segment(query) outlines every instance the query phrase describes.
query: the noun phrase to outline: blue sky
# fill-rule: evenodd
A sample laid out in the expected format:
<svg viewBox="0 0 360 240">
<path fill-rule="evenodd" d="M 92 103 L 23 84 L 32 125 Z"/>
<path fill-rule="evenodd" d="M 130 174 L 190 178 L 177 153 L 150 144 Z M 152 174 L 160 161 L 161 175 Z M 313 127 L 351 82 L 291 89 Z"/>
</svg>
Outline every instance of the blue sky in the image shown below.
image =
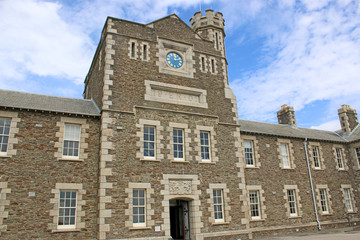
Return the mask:
<svg viewBox="0 0 360 240">
<path fill-rule="evenodd" d="M 298 126 L 333 130 L 340 129 L 336 110 L 344 103 L 360 111 L 360 0 L 212 0 L 66 0 L 62 1 L 26 0 L 0 0 L 0 89 L 6 89 L 52 95 L 82 98 L 83 83 L 99 40 L 101 31 L 107 16 L 111 16 L 141 23 L 147 23 L 175 12 L 187 24 L 195 12 L 210 8 L 223 13 L 225 20 L 227 59 L 230 85 L 238 99 L 239 118 L 277 123 L 276 112 L 282 104 L 287 104 L 295 107 Z"/>
</svg>

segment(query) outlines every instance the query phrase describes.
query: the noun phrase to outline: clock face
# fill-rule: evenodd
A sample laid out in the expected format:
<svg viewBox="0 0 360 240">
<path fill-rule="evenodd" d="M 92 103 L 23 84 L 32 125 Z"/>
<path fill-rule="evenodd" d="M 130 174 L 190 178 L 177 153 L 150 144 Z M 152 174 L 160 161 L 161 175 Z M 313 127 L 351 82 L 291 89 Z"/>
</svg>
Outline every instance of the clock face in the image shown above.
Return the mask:
<svg viewBox="0 0 360 240">
<path fill-rule="evenodd" d="M 177 69 L 182 67 L 183 65 L 183 61 L 182 57 L 178 54 L 174 52 L 171 52 L 167 54 L 166 59 L 167 64 L 171 67 Z"/>
</svg>

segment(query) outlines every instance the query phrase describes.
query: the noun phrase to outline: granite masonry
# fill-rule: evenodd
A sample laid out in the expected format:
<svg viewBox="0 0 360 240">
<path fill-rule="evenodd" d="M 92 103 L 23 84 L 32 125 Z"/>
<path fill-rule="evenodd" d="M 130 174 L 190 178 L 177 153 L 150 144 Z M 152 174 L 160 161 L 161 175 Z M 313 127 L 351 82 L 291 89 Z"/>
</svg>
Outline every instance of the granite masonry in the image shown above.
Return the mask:
<svg viewBox="0 0 360 240">
<path fill-rule="evenodd" d="M 277 113 L 279 125 L 238 119 L 236 98 L 229 86 L 225 48 L 224 20 L 221 13 L 207 10 L 204 15 L 198 11 L 190 21 L 190 27 L 174 14 L 147 24 L 142 24 L 109 17 L 106 21 L 97 50 L 85 81 L 84 100 L 0 90 L 0 239 L 152 239 L 157 240 L 180 239 L 192 240 L 215 239 L 255 239 L 260 236 L 359 225 L 360 187 L 360 131 L 356 110 L 345 104 L 338 111 L 342 129 L 335 132 L 301 128 L 297 125 L 294 107 L 283 105 Z"/>
</svg>

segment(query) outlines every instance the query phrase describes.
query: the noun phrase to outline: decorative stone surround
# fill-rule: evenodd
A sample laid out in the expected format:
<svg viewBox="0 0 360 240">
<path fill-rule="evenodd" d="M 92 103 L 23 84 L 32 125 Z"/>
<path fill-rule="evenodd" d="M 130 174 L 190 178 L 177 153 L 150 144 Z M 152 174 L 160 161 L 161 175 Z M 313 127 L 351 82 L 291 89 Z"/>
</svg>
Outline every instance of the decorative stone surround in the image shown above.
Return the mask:
<svg viewBox="0 0 360 240">
<path fill-rule="evenodd" d="M 101 124 L 101 140 L 100 144 L 101 146 L 100 151 L 99 174 L 99 187 L 98 194 L 99 198 L 98 207 L 99 211 L 98 220 L 99 229 L 98 234 L 98 239 L 102 240 L 106 239 L 106 233 L 110 231 L 110 224 L 106 224 L 106 218 L 110 218 L 112 215 L 112 209 L 108 209 L 107 203 L 109 205 L 112 201 L 112 197 L 107 194 L 107 189 L 113 189 L 113 184 L 107 180 L 107 176 L 112 176 L 112 168 L 107 167 L 107 162 L 110 162 L 114 160 L 114 156 L 109 151 L 114 149 L 113 142 L 109 139 L 114 135 L 114 131 L 112 127 L 115 123 L 116 120 L 112 118 L 109 112 L 105 111 L 102 113 Z"/>
<path fill-rule="evenodd" d="M 55 146 L 58 150 L 54 154 L 58 161 L 59 160 L 83 161 L 88 158 L 88 154 L 84 152 L 86 151 L 84 150 L 88 148 L 88 143 L 86 143 L 86 139 L 90 136 L 86 133 L 89 128 L 89 124 L 86 123 L 86 119 L 76 118 L 65 117 L 61 117 L 60 121 L 55 125 L 60 129 L 56 133 L 56 137 L 59 139 L 58 142 L 55 142 Z M 75 157 L 63 156 L 64 135 L 65 133 L 65 124 L 73 124 L 80 125 L 80 131 L 81 131 L 79 147 L 79 156 Z"/>
<path fill-rule="evenodd" d="M 191 239 L 200 239 L 201 231 L 203 227 L 203 223 L 201 222 L 202 212 L 200 209 L 201 204 L 200 200 L 201 190 L 198 190 L 198 186 L 201 185 L 197 175 L 187 175 L 167 174 L 163 174 L 163 179 L 159 182 L 164 186 L 164 190 L 161 190 L 160 194 L 163 196 L 162 207 L 163 205 L 162 218 L 164 219 L 164 223 L 162 226 L 162 230 L 165 231 L 165 239 L 171 238 L 170 235 L 170 200 L 180 199 L 189 201 L 190 221 L 190 227 Z M 179 194 L 175 191 L 170 188 L 170 181 L 191 181 L 191 193 L 185 194 Z"/>
<path fill-rule="evenodd" d="M 239 168 L 238 173 L 238 175 L 237 173 L 239 180 L 240 198 L 240 202 L 242 203 L 241 211 L 243 212 L 245 217 L 241 219 L 241 224 L 245 225 L 246 229 L 250 229 L 249 218 L 250 220 L 248 200 L 246 187 L 245 174 L 245 160 L 242 153 L 241 142 L 240 127 L 236 127 L 236 129 L 233 134 L 234 138 L 235 155 L 238 160 L 235 166 Z"/>
<path fill-rule="evenodd" d="M 215 136 L 216 138 L 216 133 L 213 126 L 201 126 L 197 125 L 195 130 L 194 131 L 195 135 L 195 139 L 194 140 L 196 144 L 197 145 L 193 148 L 199 153 L 197 154 L 199 155 L 195 156 L 196 161 L 200 162 L 201 163 L 215 163 L 219 161 L 217 154 L 218 151 L 216 147 L 217 142 Z M 203 160 L 201 157 L 200 133 L 201 131 L 205 131 L 210 133 L 210 160 Z"/>
<path fill-rule="evenodd" d="M 134 59 L 134 60 L 138 59 L 138 45 L 139 45 L 137 41 L 138 40 L 132 39 L 129 40 L 128 55 L 130 59 Z M 134 56 L 132 56 L 132 46 L 134 43 Z"/>
<path fill-rule="evenodd" d="M 356 202 L 353 191 L 354 191 L 351 185 L 352 184 L 341 184 L 340 192 L 341 191 L 343 195 L 343 202 L 345 209 L 347 213 L 356 213 L 358 210 Z M 353 211 L 348 211 L 347 207 L 346 206 L 345 193 L 344 189 L 350 189 L 351 200 Z"/>
<path fill-rule="evenodd" d="M 347 159 L 344 146 L 342 145 L 340 145 L 334 144 L 332 148 L 333 149 L 334 159 L 336 163 L 336 169 L 339 171 L 345 171 L 349 170 L 348 164 L 347 163 Z M 342 158 L 343 168 L 339 168 L 338 163 L 336 149 L 341 149 Z"/>
<path fill-rule="evenodd" d="M 200 71 L 204 73 L 208 72 L 208 67 L 207 60 L 208 60 L 206 56 L 204 54 L 200 54 L 199 59 L 200 67 Z M 203 59 L 205 60 L 202 60 Z"/>
<path fill-rule="evenodd" d="M 210 73 L 215 75 L 218 74 L 217 66 L 217 62 L 215 58 L 214 57 L 210 57 L 209 60 L 209 69 Z M 213 60 L 213 64 L 212 66 L 212 62 Z"/>
<path fill-rule="evenodd" d="M 308 148 L 309 156 L 312 168 L 316 170 L 325 170 L 326 166 L 325 165 L 324 156 L 321 145 L 319 142 L 309 142 L 308 144 Z M 319 160 L 320 168 L 316 168 L 315 165 L 314 160 L 313 147 L 316 146 L 317 146 L 319 150 L 319 154 L 318 159 Z"/>
<path fill-rule="evenodd" d="M 297 186 L 298 185 L 284 185 L 284 189 L 283 190 L 285 203 L 284 205 L 286 209 L 287 210 L 286 215 L 288 218 L 295 218 L 302 217 L 303 213 L 301 209 L 302 209 L 302 204 L 300 204 L 301 199 L 300 197 L 299 190 Z M 290 213 L 290 209 L 289 205 L 288 196 L 287 190 L 295 190 L 295 194 L 297 211 L 297 216 L 291 216 Z"/>
<path fill-rule="evenodd" d="M 207 194 L 211 195 L 209 196 L 211 197 L 207 200 L 208 206 L 209 204 L 208 211 L 212 214 L 209 218 L 209 222 L 212 224 L 227 224 L 231 222 L 231 218 L 230 213 L 231 209 L 230 202 L 231 201 L 228 195 L 230 191 L 225 183 L 218 183 L 214 184 L 209 184 L 209 189 L 206 190 Z M 223 214 L 224 214 L 223 218 L 224 222 L 216 222 L 215 220 L 214 207 L 213 190 L 218 190 L 216 189 L 222 190 L 223 198 Z"/>
<path fill-rule="evenodd" d="M 115 44 L 115 40 L 113 40 L 113 35 L 111 34 L 107 34 L 105 42 L 105 60 L 104 73 L 103 84 L 104 82 L 103 89 L 103 97 L 102 101 L 103 105 L 102 108 L 105 109 L 109 109 L 113 102 L 109 99 L 112 95 L 112 91 L 110 90 L 110 86 L 114 85 L 112 79 L 111 81 L 111 76 L 113 76 L 114 72 L 111 67 L 115 64 L 114 63 L 113 55 L 115 55 L 115 49 L 114 51 L 113 47 Z M 107 32 L 110 33 L 117 33 L 117 30 L 112 28 L 114 24 L 111 19 L 109 19 L 107 25 Z"/>
<path fill-rule="evenodd" d="M 0 112 L 0 118 L 7 118 L 11 120 L 10 127 L 9 137 L 8 141 L 7 152 L 1 153 L 0 152 L 0 157 L 11 157 L 16 155 L 17 151 L 18 150 L 14 149 L 14 144 L 16 144 L 18 143 L 18 139 L 14 136 L 19 132 L 19 128 L 17 127 L 17 123 L 21 121 L 21 120 L 22 119 L 18 118 L 18 114 L 17 112 L 1 111 Z"/>
<path fill-rule="evenodd" d="M 181 162 L 185 161 L 186 162 L 190 161 L 191 157 L 190 152 L 192 151 L 192 147 L 190 147 L 191 137 L 190 138 L 191 131 L 192 130 L 188 128 L 188 124 L 182 123 L 178 123 L 170 122 L 168 127 L 167 130 L 170 134 L 169 139 L 170 144 L 166 146 L 168 147 L 166 148 L 170 150 L 170 153 L 167 158 L 172 161 Z M 174 156 L 174 148 L 173 133 L 173 129 L 182 129 L 184 134 L 183 139 L 183 153 L 184 159 L 182 160 L 176 159 L 175 161 Z"/>
<path fill-rule="evenodd" d="M 7 230 L 7 226 L 8 225 L 4 224 L 4 219 L 7 218 L 8 218 L 8 211 L 5 211 L 6 206 L 8 206 L 10 205 L 10 201 L 8 200 L 6 200 L 6 194 L 7 194 L 11 193 L 11 189 L 7 187 L 8 183 L 6 182 L 0 182 L 0 237 L 2 231 L 6 231 Z"/>
<path fill-rule="evenodd" d="M 207 99 L 206 100 L 207 95 L 207 91 L 202 89 L 186 87 L 181 86 L 177 85 L 158 82 L 147 80 L 145 80 L 146 93 L 145 94 L 144 99 L 150 101 L 162 102 L 166 103 L 204 108 L 208 108 Z"/>
<path fill-rule="evenodd" d="M 246 135 L 242 135 L 241 138 L 242 154 L 243 160 L 244 158 L 246 168 L 259 168 L 261 165 L 260 158 L 260 154 L 258 141 L 255 136 Z M 247 140 L 252 141 L 253 145 L 253 154 L 254 166 L 248 165 L 246 163 L 245 154 L 245 150 L 244 141 Z"/>
<path fill-rule="evenodd" d="M 318 211 L 321 215 L 329 215 L 333 214 L 333 210 L 331 206 L 332 206 L 332 200 L 329 189 L 327 184 L 317 184 L 316 187 L 316 197 L 317 201 Z M 326 197 L 328 210 L 329 211 L 324 213 L 322 210 L 321 201 L 320 193 L 320 189 L 325 189 L 326 191 Z"/>
<path fill-rule="evenodd" d="M 85 228 L 85 222 L 80 220 L 85 216 L 85 211 L 82 210 L 82 205 L 83 207 L 86 203 L 85 199 L 84 201 L 83 199 L 83 195 L 87 192 L 83 189 L 83 184 L 69 183 L 56 183 L 55 187 L 56 188 L 51 190 L 51 194 L 52 192 L 54 194 L 54 198 L 50 199 L 50 203 L 54 206 L 52 210 L 51 209 L 49 215 L 53 217 L 53 222 L 49 224 L 48 225 L 48 229 L 52 231 L 53 232 L 60 232 L 65 231 L 63 232 L 72 231 L 79 231 L 84 228 Z M 60 196 L 60 191 L 62 190 L 76 190 L 77 192 L 76 207 L 76 218 L 75 229 L 58 229 L 59 206 Z"/>
<path fill-rule="evenodd" d="M 160 51 L 156 55 L 157 59 L 156 64 L 159 68 L 159 72 L 162 73 L 170 74 L 185 77 L 192 78 L 196 70 L 194 66 L 195 61 L 192 59 L 196 56 L 193 50 L 193 46 L 188 44 L 168 40 L 162 39 L 158 39 L 157 49 Z M 182 67 L 177 69 L 169 67 L 166 61 L 166 55 L 173 51 L 180 55 L 183 59 L 184 63 Z"/>
<path fill-rule="evenodd" d="M 294 150 L 293 146 L 291 142 L 291 140 L 287 139 L 282 139 L 278 138 L 277 143 L 278 148 L 277 149 L 278 154 L 280 162 L 279 163 L 280 168 L 285 169 L 294 169 L 296 166 L 294 161 L 295 159 L 294 154 Z M 281 144 L 287 144 L 288 146 L 288 152 L 289 156 L 290 168 L 284 167 L 283 164 L 282 156 L 281 151 Z"/>
<path fill-rule="evenodd" d="M 137 146 L 139 150 L 136 154 L 136 158 L 140 159 L 141 160 L 160 161 L 164 159 L 164 154 L 161 153 L 161 149 L 163 149 L 165 145 L 160 142 L 163 140 L 163 136 L 160 132 L 164 130 L 164 127 L 160 125 L 160 121 L 155 120 L 139 119 L 139 124 L 136 124 L 137 130 L 137 136 L 139 140 L 136 145 Z M 155 127 L 155 132 L 156 136 L 155 137 L 155 157 L 144 157 L 144 126 L 151 126 Z"/>
<path fill-rule="evenodd" d="M 125 222 L 125 226 L 132 229 L 145 229 L 150 228 L 155 225 L 155 221 L 151 219 L 154 214 L 154 208 L 153 210 L 152 206 L 154 203 L 154 199 L 155 198 L 151 197 L 154 193 L 154 189 L 151 188 L 151 184 L 149 183 L 136 183 L 130 182 L 128 186 L 128 188 L 125 188 L 125 194 L 126 192 L 129 196 L 125 199 L 125 203 L 129 205 L 127 209 L 125 209 L 125 216 L 129 216 L 129 220 Z M 140 189 L 145 190 L 146 196 L 146 201 L 145 199 L 146 204 L 145 211 L 146 221 L 145 219 L 146 226 L 142 227 L 135 227 L 133 224 L 133 190 L 136 189 Z"/>
<path fill-rule="evenodd" d="M 140 57 L 142 61 L 147 61 L 147 63 L 150 59 L 150 45 L 146 42 L 142 42 L 141 46 L 141 50 L 140 51 L 141 57 Z M 144 58 L 144 46 L 146 46 L 146 58 Z"/>
<path fill-rule="evenodd" d="M 262 221 L 266 219 L 267 217 L 266 213 L 265 212 L 266 208 L 265 203 L 264 190 L 263 190 L 261 185 L 248 185 L 246 186 L 247 194 L 247 199 L 249 208 L 248 209 L 250 218 L 251 218 L 251 221 Z M 252 218 L 251 217 L 250 200 L 249 190 L 250 191 L 258 191 L 259 195 L 259 202 L 260 218 Z"/>
<path fill-rule="evenodd" d="M 231 99 L 230 100 L 232 104 L 232 111 L 234 114 L 233 120 L 238 123 L 239 122 L 238 115 L 237 102 L 236 97 L 229 85 L 228 81 L 227 66 L 225 59 L 221 59 L 222 67 L 224 86 L 225 98 Z"/>
<path fill-rule="evenodd" d="M 360 147 L 360 143 L 356 143 L 356 144 L 351 145 L 350 149 L 353 149 L 351 150 L 352 154 L 351 154 L 354 161 L 354 164 L 353 165 L 355 170 L 360 170 Z M 358 148 L 359 150 L 359 157 L 356 152 L 356 148 Z"/>
</svg>

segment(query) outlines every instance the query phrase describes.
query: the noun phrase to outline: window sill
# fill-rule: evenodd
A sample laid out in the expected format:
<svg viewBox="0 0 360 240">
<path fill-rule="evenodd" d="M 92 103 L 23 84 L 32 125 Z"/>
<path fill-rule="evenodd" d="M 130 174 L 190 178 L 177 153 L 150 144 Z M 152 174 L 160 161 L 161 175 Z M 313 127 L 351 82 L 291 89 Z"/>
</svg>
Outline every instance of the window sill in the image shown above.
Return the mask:
<svg viewBox="0 0 360 240">
<path fill-rule="evenodd" d="M 156 162 L 160 162 L 160 160 L 156 159 L 149 159 L 143 158 L 139 160 L 143 161 Z"/>
<path fill-rule="evenodd" d="M 312 168 L 316 171 L 324 171 L 326 169 L 318 168 Z"/>
<path fill-rule="evenodd" d="M 198 163 L 203 164 L 211 164 L 215 165 L 216 163 L 210 161 L 206 161 L 202 160 L 202 161 Z"/>
<path fill-rule="evenodd" d="M 131 230 L 150 230 L 153 228 L 151 227 L 144 227 L 146 226 L 142 227 L 138 226 L 140 227 L 132 227 L 128 229 Z"/>
<path fill-rule="evenodd" d="M 344 172 L 345 170 L 345 172 L 349 170 L 345 169 L 337 169 L 339 172 L 342 171 Z"/>
<path fill-rule="evenodd" d="M 11 156 L 7 155 L 0 155 L 0 158 L 11 158 Z"/>
<path fill-rule="evenodd" d="M 353 211 L 349 212 L 349 211 L 346 213 L 351 214 L 356 214 L 357 212 L 358 211 Z"/>
<path fill-rule="evenodd" d="M 189 161 L 181 160 L 172 160 L 169 162 L 176 163 L 191 163 Z"/>
<path fill-rule="evenodd" d="M 328 213 L 323 213 L 320 215 L 325 216 L 332 216 L 334 214 Z"/>
<path fill-rule="evenodd" d="M 245 168 L 250 169 L 259 169 L 259 167 L 258 166 L 246 165 Z"/>
<path fill-rule="evenodd" d="M 65 157 L 57 159 L 60 161 L 70 161 L 79 162 L 83 162 L 84 160 L 83 159 L 75 158 L 63 158 Z"/>
<path fill-rule="evenodd" d="M 212 225 L 228 225 L 231 223 L 229 222 L 213 222 Z"/>
<path fill-rule="evenodd" d="M 265 219 L 259 218 L 258 219 L 256 218 L 254 219 L 250 219 L 250 222 L 261 222 L 265 221 Z"/>
<path fill-rule="evenodd" d="M 287 218 L 292 219 L 302 218 L 302 216 L 290 216 Z"/>
<path fill-rule="evenodd" d="M 295 168 L 290 168 L 292 167 L 288 168 L 281 167 L 282 170 L 295 170 Z"/>
<path fill-rule="evenodd" d="M 80 229 L 57 229 L 55 230 L 50 231 L 53 233 L 70 232 L 79 232 L 82 230 Z"/>
</svg>

